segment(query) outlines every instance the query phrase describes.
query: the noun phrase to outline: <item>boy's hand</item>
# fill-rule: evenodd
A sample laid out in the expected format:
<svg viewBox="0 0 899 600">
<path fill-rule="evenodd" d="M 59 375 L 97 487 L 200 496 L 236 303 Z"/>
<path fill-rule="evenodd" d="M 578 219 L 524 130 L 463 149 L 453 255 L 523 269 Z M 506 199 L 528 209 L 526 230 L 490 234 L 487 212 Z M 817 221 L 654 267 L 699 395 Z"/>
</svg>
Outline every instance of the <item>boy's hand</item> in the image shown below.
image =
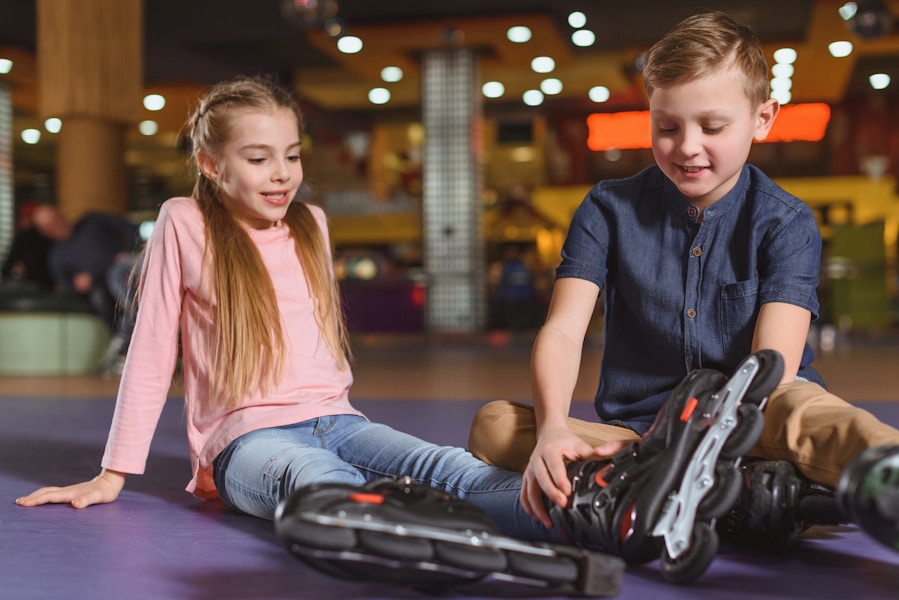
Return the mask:
<svg viewBox="0 0 899 600">
<path fill-rule="evenodd" d="M 553 502 L 563 508 L 572 491 L 566 468 L 567 461 L 611 457 L 634 441 L 623 440 L 608 442 L 594 448 L 566 429 L 544 432 L 540 437 L 523 476 L 521 496 L 522 505 L 527 513 L 538 520 L 547 528 L 551 528 L 552 524 L 543 501 L 544 494 Z"/>
<path fill-rule="evenodd" d="M 110 503 L 116 500 L 125 482 L 126 474 L 104 469 L 98 476 L 89 481 L 64 487 L 44 487 L 28 495 L 16 499 L 16 504 L 27 507 L 51 503 L 70 503 L 73 508 L 84 508 L 93 504 Z"/>
<path fill-rule="evenodd" d="M 595 449 L 565 427 L 544 429 L 541 433 L 523 476 L 521 495 L 521 502 L 525 511 L 549 529 L 552 525 L 543 502 L 544 493 L 552 502 L 564 507 L 571 492 L 571 486 L 567 476 L 566 461 L 595 457 Z"/>
</svg>

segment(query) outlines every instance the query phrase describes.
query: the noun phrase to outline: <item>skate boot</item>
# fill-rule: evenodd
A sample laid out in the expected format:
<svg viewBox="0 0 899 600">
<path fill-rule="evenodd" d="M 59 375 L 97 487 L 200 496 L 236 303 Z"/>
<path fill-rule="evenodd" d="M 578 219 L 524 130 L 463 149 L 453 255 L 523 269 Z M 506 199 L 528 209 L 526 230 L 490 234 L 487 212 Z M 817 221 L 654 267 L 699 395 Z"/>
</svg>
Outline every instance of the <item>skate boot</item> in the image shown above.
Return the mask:
<svg viewBox="0 0 899 600">
<path fill-rule="evenodd" d="M 899 550 L 899 446 L 888 445 L 869 449 L 862 453 L 846 467 L 837 488 L 837 498 L 841 509 L 846 516 L 873 537 L 894 550 Z"/>
<path fill-rule="evenodd" d="M 800 533 L 815 525 L 835 525 L 846 522 L 839 510 L 833 490 L 808 480 L 798 473 L 792 464 L 786 461 L 769 461 L 747 457 L 740 466 L 743 482 L 742 490 L 734 509 L 718 522 L 717 533 L 726 541 L 767 551 L 784 551 Z"/>
<path fill-rule="evenodd" d="M 783 359 L 779 353 L 765 349 L 746 358 L 729 380 L 723 374 L 706 368 L 695 371 L 681 381 L 659 413 L 651 430 L 641 439 L 609 459 L 572 462 L 568 468 L 573 490 L 565 508 L 549 505 L 550 516 L 570 543 L 620 556 L 629 564 L 645 563 L 661 555 L 661 573 L 666 580 L 678 583 L 690 582 L 704 572 L 716 554 L 719 539 L 711 523 L 727 513 L 741 493 L 737 460 L 757 443 L 763 426 L 762 407 L 783 374 Z"/>
<path fill-rule="evenodd" d="M 493 522 L 478 507 L 450 495 L 403 478 L 379 480 L 361 487 L 338 484 L 318 484 L 297 490 L 281 503 L 275 517 L 276 533 L 292 554 L 322 572 L 346 580 L 364 580 L 429 589 L 457 588 L 477 590 L 487 585 L 522 586 L 531 593 L 583 596 L 614 596 L 619 592 L 625 564 L 619 558 L 568 546 L 530 543 L 502 536 Z"/>
</svg>

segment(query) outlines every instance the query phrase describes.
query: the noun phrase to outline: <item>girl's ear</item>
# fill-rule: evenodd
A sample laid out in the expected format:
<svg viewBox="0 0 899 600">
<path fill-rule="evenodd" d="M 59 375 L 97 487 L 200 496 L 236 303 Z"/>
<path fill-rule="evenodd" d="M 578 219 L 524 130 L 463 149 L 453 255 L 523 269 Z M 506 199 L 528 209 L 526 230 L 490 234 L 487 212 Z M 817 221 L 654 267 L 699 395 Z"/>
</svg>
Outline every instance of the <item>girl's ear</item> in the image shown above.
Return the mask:
<svg viewBox="0 0 899 600">
<path fill-rule="evenodd" d="M 764 141 L 768 134 L 779 112 L 780 107 L 779 103 L 776 99 L 770 98 L 764 103 L 763 103 L 759 112 L 757 127 L 755 132 L 754 139 L 759 142 Z"/>
<path fill-rule="evenodd" d="M 219 175 L 219 169 L 218 162 L 204 150 L 199 150 L 197 154 L 197 162 L 200 172 L 208 179 L 215 181 Z"/>
</svg>

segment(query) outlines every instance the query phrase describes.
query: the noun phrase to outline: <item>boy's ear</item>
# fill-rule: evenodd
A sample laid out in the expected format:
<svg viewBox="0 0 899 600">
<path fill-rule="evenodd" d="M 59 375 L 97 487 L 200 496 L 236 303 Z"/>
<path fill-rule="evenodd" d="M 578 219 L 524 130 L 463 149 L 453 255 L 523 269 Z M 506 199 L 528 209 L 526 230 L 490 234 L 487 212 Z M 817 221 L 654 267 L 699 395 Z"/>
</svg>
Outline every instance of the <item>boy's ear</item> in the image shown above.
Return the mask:
<svg viewBox="0 0 899 600">
<path fill-rule="evenodd" d="M 208 179 L 214 181 L 218 178 L 219 172 L 218 162 L 204 150 L 199 150 L 197 154 L 197 162 L 200 172 Z"/>
<path fill-rule="evenodd" d="M 759 112 L 756 131 L 754 137 L 755 141 L 760 142 L 765 140 L 779 112 L 780 106 L 778 101 L 774 98 L 770 98 L 763 103 Z"/>
</svg>

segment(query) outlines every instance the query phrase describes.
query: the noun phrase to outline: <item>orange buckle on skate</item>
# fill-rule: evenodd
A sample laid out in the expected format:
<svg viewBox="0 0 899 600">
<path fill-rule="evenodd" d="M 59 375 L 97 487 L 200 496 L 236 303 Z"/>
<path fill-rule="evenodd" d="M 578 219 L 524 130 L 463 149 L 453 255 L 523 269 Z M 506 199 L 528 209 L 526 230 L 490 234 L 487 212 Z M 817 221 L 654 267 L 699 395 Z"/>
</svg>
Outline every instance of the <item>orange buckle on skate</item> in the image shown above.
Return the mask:
<svg viewBox="0 0 899 600">
<path fill-rule="evenodd" d="M 688 422 L 698 404 L 698 399 L 695 397 L 691 397 L 689 401 L 686 403 L 680 416 L 680 420 L 683 422 Z"/>
<path fill-rule="evenodd" d="M 607 487 L 609 483 L 604 479 L 605 474 L 611 469 L 612 463 L 610 462 L 603 467 L 595 474 L 594 479 L 596 484 L 603 488 Z"/>
<path fill-rule="evenodd" d="M 380 494 L 368 493 L 363 493 L 354 493 L 349 495 L 349 500 L 353 502 L 365 504 L 374 504 L 378 505 L 384 503 L 384 496 Z"/>
</svg>

